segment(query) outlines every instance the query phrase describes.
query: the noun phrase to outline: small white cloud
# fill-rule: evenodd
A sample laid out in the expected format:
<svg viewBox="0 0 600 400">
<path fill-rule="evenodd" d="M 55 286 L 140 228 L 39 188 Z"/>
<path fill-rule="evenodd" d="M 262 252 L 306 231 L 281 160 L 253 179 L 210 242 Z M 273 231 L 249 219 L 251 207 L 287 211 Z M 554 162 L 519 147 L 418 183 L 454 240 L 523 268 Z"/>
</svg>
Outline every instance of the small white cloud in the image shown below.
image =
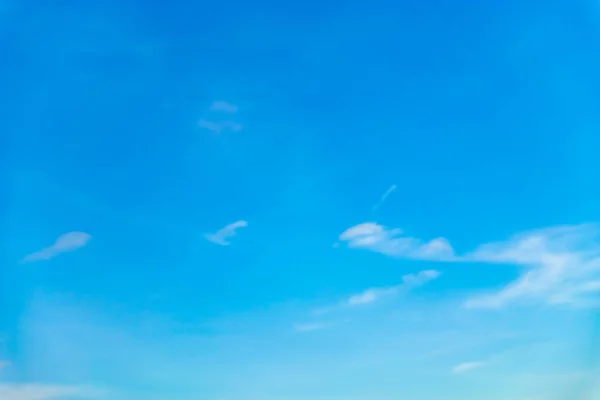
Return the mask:
<svg viewBox="0 0 600 400">
<path fill-rule="evenodd" d="M 69 398 L 84 398 L 95 397 L 98 393 L 93 389 L 75 386 L 55 385 L 31 383 L 0 383 L 0 399 L 5 400 L 59 400 Z"/>
<path fill-rule="evenodd" d="M 237 234 L 236 230 L 240 228 L 247 227 L 248 225 L 247 221 L 241 220 L 235 222 L 224 227 L 213 234 L 205 234 L 204 237 L 213 243 L 224 246 L 227 246 L 231 244 L 227 239 L 227 238 L 235 236 Z"/>
<path fill-rule="evenodd" d="M 93 238 L 89 234 L 82 232 L 69 232 L 59 237 L 52 245 L 34 253 L 27 255 L 23 260 L 23 262 L 31 262 L 44 260 L 48 260 L 62 253 L 74 251 L 86 245 Z"/>
<path fill-rule="evenodd" d="M 457 365 L 452 368 L 452 372 L 456 374 L 460 374 L 479 368 L 486 366 L 487 364 L 486 362 L 476 361 L 472 362 L 468 362 L 462 363 Z"/>
<path fill-rule="evenodd" d="M 239 109 L 237 105 L 232 104 L 225 101 L 215 101 L 210 107 L 210 111 L 215 112 L 236 113 L 237 113 Z"/>
<path fill-rule="evenodd" d="M 363 305 L 372 303 L 376 301 L 387 294 L 395 293 L 395 288 L 384 288 L 376 289 L 372 288 L 364 291 L 364 292 L 354 295 L 348 298 L 347 303 L 350 307 L 351 306 Z"/>
<path fill-rule="evenodd" d="M 242 125 L 238 123 L 231 121 L 222 121 L 216 122 L 202 119 L 198 122 L 198 126 L 204 129 L 206 129 L 216 134 L 219 134 L 225 131 L 229 131 L 236 132 L 242 130 Z"/>
<path fill-rule="evenodd" d="M 438 278 L 442 274 L 438 271 L 432 270 L 425 270 L 414 274 L 407 274 L 402 277 L 402 283 L 394 286 L 379 288 L 371 288 L 357 294 L 351 296 L 345 301 L 345 305 L 352 307 L 370 304 L 380 300 L 386 297 L 393 296 L 404 290 L 409 290 L 416 287 L 421 286 L 434 279 Z"/>
<path fill-rule="evenodd" d="M 386 200 L 389 195 L 397 189 L 397 185 L 393 184 L 388 189 L 381 197 L 379 201 L 372 207 L 372 212 L 376 211 L 379 207 L 381 207 Z"/>
<path fill-rule="evenodd" d="M 400 236 L 403 233 L 401 229 L 390 229 L 372 222 L 367 222 L 352 227 L 348 229 L 339 236 L 339 240 L 346 243 L 349 248 L 364 248 L 390 256 L 404 258 L 424 260 L 447 261 L 451 261 L 455 259 L 454 251 L 449 242 L 444 238 L 437 238 L 425 243 L 420 240 L 412 237 Z"/>
</svg>

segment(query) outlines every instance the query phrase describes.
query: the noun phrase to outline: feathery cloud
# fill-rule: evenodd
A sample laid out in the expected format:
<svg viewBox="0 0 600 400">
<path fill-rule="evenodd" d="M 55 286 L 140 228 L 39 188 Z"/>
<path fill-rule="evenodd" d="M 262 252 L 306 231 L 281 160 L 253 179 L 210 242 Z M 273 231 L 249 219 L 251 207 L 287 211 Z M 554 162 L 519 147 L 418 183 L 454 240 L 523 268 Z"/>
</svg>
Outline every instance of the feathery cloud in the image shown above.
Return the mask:
<svg viewBox="0 0 600 400">
<path fill-rule="evenodd" d="M 225 101 L 216 101 L 214 102 L 213 102 L 209 109 L 210 111 L 215 112 L 233 113 L 237 113 L 239 109 L 237 105 L 232 104 Z"/>
<path fill-rule="evenodd" d="M 397 189 L 397 188 L 396 184 L 392 184 L 388 189 L 381 197 L 379 201 L 372 207 L 372 212 L 376 211 L 379 207 L 381 207 L 386 200 L 389 195 Z"/>
<path fill-rule="evenodd" d="M 223 246 L 227 246 L 231 244 L 226 238 L 236 236 L 237 234 L 236 230 L 240 228 L 247 227 L 248 225 L 247 221 L 240 220 L 235 222 L 224 227 L 213 234 L 205 234 L 204 237 L 213 243 Z"/>
<path fill-rule="evenodd" d="M 438 278 L 442 274 L 438 271 L 432 270 L 425 270 L 417 273 L 404 275 L 402 279 L 402 283 L 394 286 L 379 288 L 371 288 L 357 294 L 351 296 L 345 301 L 345 305 L 352 307 L 370 304 L 389 296 L 393 296 L 404 290 L 409 290 L 416 287 L 421 286 L 434 279 Z"/>
<path fill-rule="evenodd" d="M 512 303 L 523 302 L 532 302 L 581 306 L 592 305 L 600 305 L 600 245 L 597 226 L 589 224 L 584 225 L 564 226 L 536 230 L 515 235 L 506 241 L 491 243 L 483 245 L 464 257 L 465 261 L 496 264 L 509 264 L 521 266 L 523 270 L 519 277 L 500 290 L 480 295 L 470 299 L 464 304 L 468 308 L 500 308 Z"/>
<path fill-rule="evenodd" d="M 450 261 L 455 259 L 454 251 L 449 242 L 444 238 L 437 238 L 427 242 L 423 242 L 417 238 L 402 236 L 402 229 L 390 229 L 372 222 L 367 222 L 352 227 L 343 232 L 339 237 L 340 242 L 346 242 L 347 246 L 351 248 L 362 248 L 381 253 L 393 257 L 425 260 L 446 261 Z"/>
<path fill-rule="evenodd" d="M 57 256 L 62 253 L 74 251 L 88 244 L 92 237 L 88 234 L 83 232 L 70 232 L 59 236 L 52 245 L 34 253 L 28 255 L 24 257 L 23 262 L 30 262 L 48 260 Z"/>
<path fill-rule="evenodd" d="M 210 131 L 216 134 L 219 134 L 225 131 L 229 131 L 236 132 L 242 130 L 242 125 L 238 123 L 231 121 L 222 121 L 216 122 L 202 119 L 198 122 L 198 126 L 202 128 Z"/>
<path fill-rule="evenodd" d="M 452 368 L 452 372 L 456 374 L 460 374 L 479 368 L 486 366 L 488 364 L 485 362 L 479 361 L 476 361 L 472 362 L 467 362 L 456 365 Z"/>
</svg>

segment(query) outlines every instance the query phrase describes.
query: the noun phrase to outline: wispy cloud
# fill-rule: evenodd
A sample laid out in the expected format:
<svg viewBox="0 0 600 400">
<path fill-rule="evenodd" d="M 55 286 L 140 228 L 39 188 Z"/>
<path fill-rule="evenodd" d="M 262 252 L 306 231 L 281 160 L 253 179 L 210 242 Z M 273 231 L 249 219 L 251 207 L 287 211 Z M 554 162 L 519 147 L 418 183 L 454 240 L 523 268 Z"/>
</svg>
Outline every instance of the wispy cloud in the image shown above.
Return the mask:
<svg viewBox="0 0 600 400">
<path fill-rule="evenodd" d="M 237 122 L 231 121 L 212 121 L 201 119 L 198 123 L 199 127 L 210 131 L 216 134 L 219 134 L 225 131 L 229 131 L 236 132 L 241 130 L 243 126 Z"/>
<path fill-rule="evenodd" d="M 371 288 L 357 294 L 351 296 L 345 301 L 345 305 L 352 307 L 370 304 L 387 297 L 395 295 L 404 290 L 409 290 L 416 287 L 421 286 L 434 279 L 438 278 L 442 274 L 438 271 L 434 270 L 425 270 L 417 273 L 404 275 L 400 284 L 394 286 L 379 288 Z"/>
<path fill-rule="evenodd" d="M 454 251 L 447 239 L 440 237 L 427 242 L 423 242 L 419 239 L 402 235 L 402 229 L 391 229 L 373 222 L 367 222 L 352 227 L 343 232 L 339 237 L 339 242 L 345 242 L 349 248 L 362 248 L 381 253 L 386 255 L 395 257 L 425 260 L 450 261 L 455 259 Z"/>
<path fill-rule="evenodd" d="M 9 366 L 11 364 L 10 361 L 4 360 L 0 360 L 0 370 L 4 368 Z"/>
<path fill-rule="evenodd" d="M 468 261 L 497 264 L 509 264 L 522 266 L 523 270 L 519 277 L 499 291 L 491 292 L 469 299 L 465 305 L 469 308 L 500 308 L 512 303 L 523 302 L 542 302 L 547 304 L 600 305 L 600 243 L 598 239 L 598 227 L 590 224 L 572 226 L 565 226 L 536 230 L 516 235 L 506 241 L 484 244 L 463 258 Z"/>
<path fill-rule="evenodd" d="M 213 243 L 224 246 L 227 246 L 231 244 L 227 239 L 228 238 L 237 235 L 236 230 L 244 227 L 248 226 L 248 222 L 244 220 L 240 220 L 235 222 L 224 227 L 213 234 L 205 234 L 204 237 Z"/>
<path fill-rule="evenodd" d="M 328 328 L 334 325 L 333 323 L 329 322 L 315 322 L 313 323 L 298 323 L 294 325 L 294 329 L 299 332 L 311 332 L 320 330 Z"/>
<path fill-rule="evenodd" d="M 48 260 L 57 256 L 62 253 L 74 251 L 88 244 L 92 237 L 88 234 L 83 232 L 70 232 L 60 236 L 52 245 L 36 252 L 28 255 L 21 261 L 26 262 L 30 262 Z"/>
<path fill-rule="evenodd" d="M 488 364 L 486 362 L 478 361 L 474 361 L 472 362 L 467 362 L 456 365 L 452 368 L 452 372 L 456 374 L 461 374 L 478 368 L 482 368 Z"/>
<path fill-rule="evenodd" d="M 215 112 L 233 113 L 237 113 L 239 109 L 237 105 L 232 104 L 225 101 L 216 101 L 214 102 L 213 102 L 209 109 L 210 111 Z"/>
<path fill-rule="evenodd" d="M 89 388 L 76 386 L 56 385 L 33 383 L 0 383 L 0 399 L 5 400 L 57 400 L 69 398 L 88 398 L 95 397 L 99 394 L 96 390 Z"/>
<path fill-rule="evenodd" d="M 397 186 L 394 184 L 388 188 L 388 189 L 381 197 L 379 201 L 372 207 L 372 212 L 376 211 L 386 200 L 389 195 L 396 190 Z"/>
<path fill-rule="evenodd" d="M 539 303 L 551 305 L 567 305 L 583 307 L 600 306 L 600 246 L 598 225 L 592 224 L 562 226 L 535 230 L 518 234 L 505 241 L 495 242 L 480 245 L 472 252 L 462 255 L 457 255 L 447 239 L 442 237 L 426 242 L 416 238 L 403 236 L 401 229 L 391 229 L 372 222 L 368 222 L 351 227 L 340 235 L 339 241 L 346 243 L 348 248 L 362 248 L 394 257 L 421 260 L 464 262 L 482 264 L 516 265 L 522 267 L 522 271 L 518 278 L 499 290 L 481 294 L 469 299 L 465 303 L 466 308 L 501 308 L 510 304 Z M 365 294 L 364 301 L 374 294 Z"/>
</svg>

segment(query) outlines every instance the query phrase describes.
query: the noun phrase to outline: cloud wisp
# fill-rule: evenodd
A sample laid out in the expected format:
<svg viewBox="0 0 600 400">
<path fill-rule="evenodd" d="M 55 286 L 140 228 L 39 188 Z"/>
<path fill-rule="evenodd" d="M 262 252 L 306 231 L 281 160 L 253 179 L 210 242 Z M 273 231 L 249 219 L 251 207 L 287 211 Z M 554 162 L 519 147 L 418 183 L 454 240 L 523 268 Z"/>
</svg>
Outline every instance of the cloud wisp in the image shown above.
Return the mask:
<svg viewBox="0 0 600 400">
<path fill-rule="evenodd" d="M 6 367 L 10 366 L 10 361 L 4 360 L 0 360 L 0 370 L 1 370 Z"/>
<path fill-rule="evenodd" d="M 386 200 L 389 195 L 397 189 L 397 185 L 393 184 L 388 189 L 381 197 L 379 201 L 373 206 L 371 211 L 374 212 L 378 210 L 383 204 Z"/>
<path fill-rule="evenodd" d="M 215 134 L 220 134 L 227 131 L 232 132 L 236 132 L 241 131 L 243 127 L 240 123 L 230 120 L 222 120 L 216 121 L 212 119 L 200 119 L 198 122 L 198 127 L 209 131 Z M 215 113 L 236 114 L 239 110 L 238 106 L 224 101 L 214 101 L 209 108 L 210 113 Z"/>
<path fill-rule="evenodd" d="M 484 367 L 488 364 L 487 363 L 482 361 L 474 361 L 470 362 L 467 362 L 455 365 L 452 369 L 453 374 L 462 374 L 472 370 Z"/>
<path fill-rule="evenodd" d="M 223 246 L 228 246 L 232 243 L 226 239 L 237 235 L 237 229 L 249 226 L 246 220 L 240 220 L 228 225 L 214 233 L 210 234 L 205 234 L 204 237 L 209 241 L 215 244 Z"/>
<path fill-rule="evenodd" d="M 351 248 L 362 248 L 395 257 L 422 260 L 445 261 L 451 261 L 455 259 L 454 251 L 447 239 L 440 237 L 427 242 L 423 242 L 419 239 L 402 235 L 402 229 L 391 229 L 373 222 L 367 222 L 352 227 L 343 232 L 339 237 L 339 241 L 344 243 Z"/>
<path fill-rule="evenodd" d="M 213 102 L 209 109 L 212 112 L 221 112 L 234 114 L 238 112 L 239 108 L 238 106 L 225 101 L 217 101 Z"/>
<path fill-rule="evenodd" d="M 371 304 L 376 302 L 384 298 L 396 295 L 403 291 L 407 291 L 414 288 L 421 286 L 432 280 L 437 278 L 442 274 L 438 271 L 434 270 L 424 270 L 414 274 L 408 274 L 403 276 L 402 283 L 394 286 L 374 288 L 368 289 L 360 293 L 351 296 L 346 300 L 344 302 L 344 306 L 353 307 Z"/>
<path fill-rule="evenodd" d="M 232 121 L 218 121 L 218 122 L 201 119 L 198 123 L 199 127 L 210 131 L 216 134 L 220 134 L 226 131 L 237 132 L 242 130 L 242 125 L 236 122 Z"/>
<path fill-rule="evenodd" d="M 484 244 L 462 258 L 466 261 L 493 264 L 517 265 L 523 268 L 519 277 L 500 290 L 479 295 L 468 300 L 464 305 L 468 308 L 500 308 L 513 303 L 542 303 L 550 305 L 600 306 L 600 243 L 598 239 L 598 226 L 589 224 L 570 226 L 562 226 L 525 232 L 514 236 L 505 241 Z"/>
<path fill-rule="evenodd" d="M 51 259 L 65 252 L 71 252 L 83 247 L 88 244 L 92 237 L 88 234 L 83 232 L 70 232 L 59 236 L 52 245 L 43 249 L 28 255 L 23 258 L 22 262 L 31 262 L 47 260 Z"/>
<path fill-rule="evenodd" d="M 339 237 L 340 242 L 346 243 L 347 247 L 365 249 L 393 257 L 420 260 L 458 262 L 479 264 L 506 265 L 512 265 L 522 267 L 519 277 L 499 290 L 479 294 L 467 300 L 464 304 L 466 308 L 500 308 L 513 304 L 530 304 L 565 305 L 583 307 L 600 306 L 600 246 L 598 225 L 588 224 L 552 227 L 520 233 L 504 241 L 493 242 L 480 245 L 474 251 L 461 255 L 457 255 L 447 239 L 440 237 L 427 242 L 412 237 L 402 236 L 402 229 L 393 229 L 371 222 L 367 222 L 352 227 L 343 232 Z"/>
</svg>

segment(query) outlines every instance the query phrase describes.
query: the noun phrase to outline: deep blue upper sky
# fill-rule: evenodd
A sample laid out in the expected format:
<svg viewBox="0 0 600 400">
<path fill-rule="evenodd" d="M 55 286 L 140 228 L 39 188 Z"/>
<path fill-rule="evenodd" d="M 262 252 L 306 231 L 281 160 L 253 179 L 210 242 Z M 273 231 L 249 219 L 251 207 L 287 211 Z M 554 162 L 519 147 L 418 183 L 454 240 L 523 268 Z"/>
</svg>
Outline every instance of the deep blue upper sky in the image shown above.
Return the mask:
<svg viewBox="0 0 600 400">
<path fill-rule="evenodd" d="M 572 373 L 583 379 L 593 370 L 589 361 L 557 366 L 546 343 L 566 343 L 566 354 L 583 354 L 600 286 L 597 230 L 600 214 L 600 7 L 597 1 L 299 1 L 166 2 L 148 1 L 48 1 L 0 0 L 0 165 L 2 170 L 0 280 L 0 393 L 12 400 L 79 398 L 90 393 L 108 399 L 147 398 L 164 393 L 179 398 L 254 400 L 392 398 L 452 399 L 490 387 L 487 379 L 513 389 L 497 399 L 550 399 L 537 389 Z M 439 392 L 429 390 L 428 377 L 410 361 L 390 361 L 389 353 L 406 360 L 406 351 L 433 355 L 420 365 L 439 374 Z M 491 338 L 484 349 L 455 344 L 454 336 L 480 338 L 505 330 L 513 342 L 500 345 Z M 533 342 L 550 361 L 529 365 L 516 355 Z M 423 338 L 422 349 L 398 347 L 398 338 Z M 488 371 L 465 383 L 462 371 Z M 89 348 L 107 346 L 117 340 L 114 350 L 98 354 Z M 177 372 L 206 371 L 206 381 Z M 354 305 L 359 304 L 376 306 L 355 316 Z M 397 384 L 396 375 L 409 374 L 410 385 Z M 522 366 L 516 383 L 508 365 Z M 399 325 L 388 321 L 407 311 Z M 146 365 L 160 365 L 163 370 L 147 372 Z M 125 375 L 114 372 L 125 363 L 129 366 Z M 420 324 L 405 327 L 415 314 Z M 451 332 L 451 338 L 424 339 Z M 431 348 L 446 343 L 452 350 Z M 280 375 L 276 384 L 265 378 Z"/>
</svg>

